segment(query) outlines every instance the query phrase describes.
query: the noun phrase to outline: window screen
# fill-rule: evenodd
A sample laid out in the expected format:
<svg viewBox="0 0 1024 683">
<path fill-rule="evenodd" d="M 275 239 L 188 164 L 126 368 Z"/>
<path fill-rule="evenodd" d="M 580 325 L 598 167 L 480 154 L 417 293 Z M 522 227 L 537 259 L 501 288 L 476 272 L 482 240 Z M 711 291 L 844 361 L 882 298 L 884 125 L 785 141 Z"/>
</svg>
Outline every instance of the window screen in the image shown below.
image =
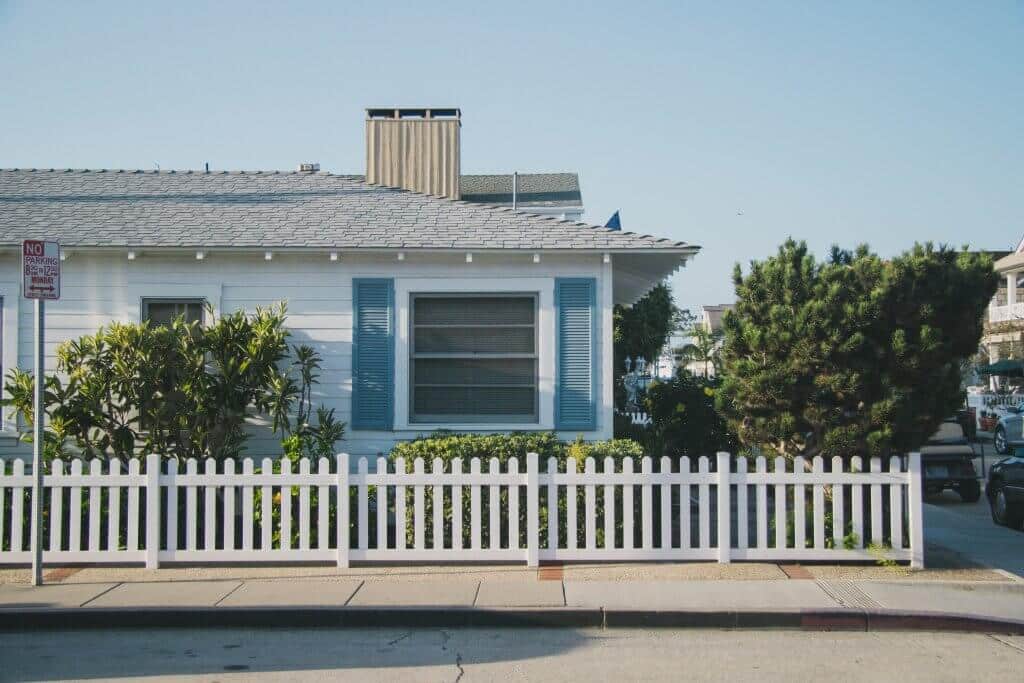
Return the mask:
<svg viewBox="0 0 1024 683">
<path fill-rule="evenodd" d="M 438 295 L 420 294 L 412 297 L 412 337 L 410 367 L 410 418 L 411 422 L 472 423 L 532 423 L 537 421 L 537 382 L 536 297 L 532 295 Z"/>
<path fill-rule="evenodd" d="M 204 322 L 204 312 L 205 302 L 201 299 L 142 299 L 142 319 L 157 325 L 169 325 L 175 319 L 180 316 L 187 322 L 198 322 L 201 326 Z"/>
</svg>

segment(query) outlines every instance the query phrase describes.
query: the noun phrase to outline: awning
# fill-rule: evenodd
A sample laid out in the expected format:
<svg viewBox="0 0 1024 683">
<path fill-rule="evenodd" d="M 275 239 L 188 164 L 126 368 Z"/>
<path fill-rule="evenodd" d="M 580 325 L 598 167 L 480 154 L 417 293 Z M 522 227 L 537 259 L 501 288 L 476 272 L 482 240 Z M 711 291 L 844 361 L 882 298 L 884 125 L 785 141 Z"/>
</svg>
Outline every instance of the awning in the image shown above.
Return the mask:
<svg viewBox="0 0 1024 683">
<path fill-rule="evenodd" d="M 1019 360 L 1005 359 L 989 365 L 980 367 L 978 373 L 985 375 L 995 375 L 1013 377 L 1024 377 L 1024 360 Z"/>
</svg>

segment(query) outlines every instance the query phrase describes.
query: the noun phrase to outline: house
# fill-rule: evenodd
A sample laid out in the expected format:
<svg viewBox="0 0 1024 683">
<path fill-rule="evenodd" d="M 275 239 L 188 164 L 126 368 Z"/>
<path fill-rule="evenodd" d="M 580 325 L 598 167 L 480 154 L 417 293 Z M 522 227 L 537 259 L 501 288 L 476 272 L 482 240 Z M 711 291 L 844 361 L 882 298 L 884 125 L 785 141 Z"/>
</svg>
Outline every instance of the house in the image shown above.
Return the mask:
<svg viewBox="0 0 1024 683">
<path fill-rule="evenodd" d="M 714 376 L 715 370 L 713 365 L 702 360 L 696 360 L 686 351 L 694 346 L 695 340 L 692 330 L 685 330 L 682 334 L 673 336 L 667 350 L 665 360 L 671 362 L 673 366 L 683 366 L 692 374 Z M 715 352 L 719 352 L 722 346 L 723 324 L 724 315 L 734 308 L 734 304 L 719 304 L 717 305 L 703 305 L 700 318 L 695 322 L 695 327 L 711 335 Z"/>
<path fill-rule="evenodd" d="M 720 304 L 718 305 L 703 305 L 700 324 L 706 332 L 716 336 L 722 333 L 724 315 L 736 306 L 733 304 Z"/>
<path fill-rule="evenodd" d="M 460 431 L 557 430 L 563 438 L 607 439 L 613 432 L 612 305 L 632 303 L 694 256 L 699 246 L 460 200 L 460 111 L 449 110 L 367 110 L 367 176 L 335 175 L 305 164 L 299 172 L 27 169 L 0 170 L 0 293 L 3 369 L 32 366 L 32 307 L 20 293 L 20 243 L 28 237 L 60 241 L 63 261 L 62 299 L 47 306 L 47 363 L 52 369 L 57 343 L 94 332 L 106 322 L 164 318 L 178 312 L 200 317 L 203 303 L 212 307 L 212 316 L 287 300 L 293 341 L 313 345 L 325 358 L 318 399 L 350 425 L 343 447 L 354 455 L 386 452 L 394 443 L 442 428 Z M 251 454 L 279 454 L 277 438 L 258 423 L 248 447 Z M 9 411 L 4 414 L 0 453 L 26 452 L 14 438 L 17 426 Z"/>
<path fill-rule="evenodd" d="M 1019 293 L 1019 288 L 1024 279 L 1024 238 L 1013 251 L 988 251 L 994 262 L 994 268 L 1000 276 L 999 284 L 986 312 L 984 329 L 981 344 L 987 364 L 1009 359 L 1024 359 L 1024 298 Z M 973 376 L 969 378 L 971 384 L 996 383 L 998 378 Z"/>
<path fill-rule="evenodd" d="M 543 216 L 552 216 L 573 221 L 581 221 L 584 211 L 578 175 L 574 173 L 518 173 L 499 175 L 462 175 L 460 179 L 461 200 L 471 202 L 513 207 L 521 211 Z"/>
</svg>

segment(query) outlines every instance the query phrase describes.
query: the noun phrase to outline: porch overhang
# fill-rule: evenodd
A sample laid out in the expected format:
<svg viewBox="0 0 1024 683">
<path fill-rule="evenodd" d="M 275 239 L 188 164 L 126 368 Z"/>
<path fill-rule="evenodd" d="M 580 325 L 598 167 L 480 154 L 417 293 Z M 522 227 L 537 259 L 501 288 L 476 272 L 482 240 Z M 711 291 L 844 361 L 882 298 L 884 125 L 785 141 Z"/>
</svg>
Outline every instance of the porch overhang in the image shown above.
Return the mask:
<svg viewBox="0 0 1024 683">
<path fill-rule="evenodd" d="M 1024 271 L 1024 252 L 1019 252 L 1010 254 L 998 260 L 994 264 L 994 269 L 1000 274 Z"/>
<path fill-rule="evenodd" d="M 699 252 L 700 246 L 691 246 L 686 249 L 642 252 L 626 252 L 612 254 L 613 288 L 613 300 L 616 305 L 631 305 L 641 298 L 659 283 L 682 267 Z"/>
</svg>

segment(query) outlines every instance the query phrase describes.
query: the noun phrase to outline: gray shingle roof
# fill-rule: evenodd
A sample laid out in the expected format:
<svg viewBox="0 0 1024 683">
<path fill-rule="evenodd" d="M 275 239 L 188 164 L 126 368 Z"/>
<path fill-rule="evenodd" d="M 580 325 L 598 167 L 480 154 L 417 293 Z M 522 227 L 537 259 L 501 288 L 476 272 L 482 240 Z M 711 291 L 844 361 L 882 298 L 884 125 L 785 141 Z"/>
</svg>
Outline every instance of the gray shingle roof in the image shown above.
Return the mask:
<svg viewBox="0 0 1024 683">
<path fill-rule="evenodd" d="M 582 201 L 578 175 L 574 173 L 548 173 L 522 174 L 518 175 L 517 205 L 521 207 L 576 207 L 582 205 Z M 461 199 L 469 202 L 511 205 L 512 201 L 513 177 L 510 173 L 499 175 L 461 175 L 460 180 Z"/>
<path fill-rule="evenodd" d="M 25 238 L 45 236 L 70 247 L 290 248 L 294 247 L 345 248 L 470 249 L 693 250 L 698 248 L 681 242 L 515 212 L 509 209 L 440 198 L 367 184 L 361 177 L 322 173 L 74 170 L 14 170 L 0 170 L 0 246 L 14 246 Z"/>
</svg>

